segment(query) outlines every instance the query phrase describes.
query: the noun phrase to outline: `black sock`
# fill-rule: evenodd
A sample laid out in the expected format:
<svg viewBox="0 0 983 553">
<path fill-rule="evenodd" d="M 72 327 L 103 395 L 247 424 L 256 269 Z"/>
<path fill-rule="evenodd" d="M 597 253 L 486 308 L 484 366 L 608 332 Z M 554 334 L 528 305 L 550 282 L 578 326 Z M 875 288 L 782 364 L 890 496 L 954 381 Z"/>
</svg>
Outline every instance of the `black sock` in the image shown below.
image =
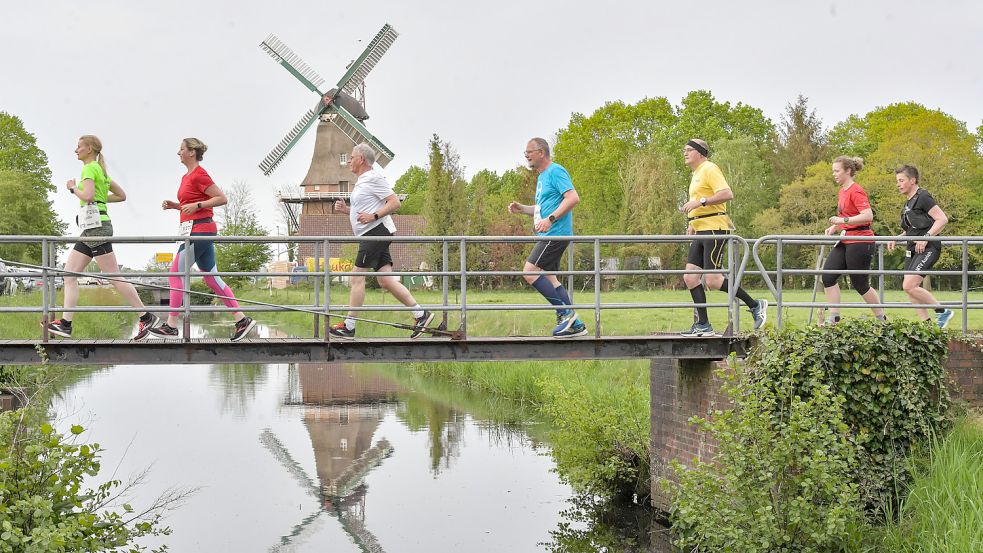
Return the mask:
<svg viewBox="0 0 983 553">
<path fill-rule="evenodd" d="M 151 321 L 153 317 L 153 315 L 148 311 L 141 315 L 139 319 L 142 322 L 147 323 Z"/>
<path fill-rule="evenodd" d="M 742 287 L 738 287 L 738 288 L 735 292 L 736 297 L 737 297 L 746 304 L 746 306 L 750 308 L 754 308 L 758 306 L 758 302 L 749 295 Z M 728 292 L 728 280 L 725 278 L 719 290 L 723 292 Z"/>
<path fill-rule="evenodd" d="M 940 314 L 944 313 L 946 310 L 943 308 L 938 308 L 934 309 L 934 311 L 935 313 Z"/>
<path fill-rule="evenodd" d="M 706 303 L 706 294 L 703 285 L 701 284 L 689 290 L 693 299 L 694 303 Z M 708 324 L 708 319 L 707 311 L 706 307 L 696 307 L 698 318 L 698 324 Z"/>
</svg>

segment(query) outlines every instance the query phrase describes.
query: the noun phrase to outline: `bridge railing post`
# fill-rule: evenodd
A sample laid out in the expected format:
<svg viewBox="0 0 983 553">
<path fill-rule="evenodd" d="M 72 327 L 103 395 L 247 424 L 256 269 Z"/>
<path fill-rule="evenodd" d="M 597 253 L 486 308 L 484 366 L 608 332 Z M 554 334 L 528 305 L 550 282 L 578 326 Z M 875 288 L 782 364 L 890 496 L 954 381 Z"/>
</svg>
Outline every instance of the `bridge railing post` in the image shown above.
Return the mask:
<svg viewBox="0 0 983 553">
<path fill-rule="evenodd" d="M 876 241 L 875 245 L 877 249 L 878 265 L 878 269 L 879 273 L 878 278 L 878 295 L 880 303 L 885 303 L 885 276 L 883 272 L 884 270 L 884 254 L 883 243 Z"/>
<path fill-rule="evenodd" d="M 195 261 L 191 251 L 191 242 L 190 237 L 186 237 L 184 241 L 184 249 L 183 251 L 185 264 L 184 271 L 182 278 L 184 290 L 182 294 L 184 309 L 184 313 L 182 325 L 182 342 L 186 343 L 190 341 L 191 320 L 191 294 L 190 290 L 191 286 L 190 280 L 191 276 L 191 267 Z"/>
<path fill-rule="evenodd" d="M 460 284 L 461 296 L 461 322 L 460 327 L 462 339 L 467 339 L 467 287 L 466 283 L 467 271 L 466 272 L 467 264 L 466 238 L 461 238 L 460 243 L 460 275 L 461 280 Z"/>
<path fill-rule="evenodd" d="M 449 243 L 445 238 L 442 242 L 442 266 L 441 270 L 443 274 L 442 279 L 442 304 L 445 309 L 442 312 L 442 320 L 445 327 L 448 323 L 448 316 L 449 314 L 447 308 L 449 305 L 449 277 L 448 273 L 449 261 Z"/>
<path fill-rule="evenodd" d="M 323 250 L 325 253 L 326 261 L 324 269 L 325 306 L 324 307 L 325 318 L 324 323 L 324 341 L 330 342 L 330 315 L 331 295 L 330 286 L 331 270 L 329 240 L 326 238 L 323 243 Z"/>
<path fill-rule="evenodd" d="M 48 328 L 49 318 L 49 313 L 48 268 L 50 265 L 48 243 L 47 239 L 42 239 L 42 252 L 41 250 L 42 261 L 42 342 L 47 342 L 49 338 Z"/>
<path fill-rule="evenodd" d="M 969 268 L 968 241 L 963 239 L 961 243 L 962 263 L 962 330 L 964 334 L 968 332 L 968 302 L 969 280 Z"/>
<path fill-rule="evenodd" d="M 735 310 L 736 292 L 738 285 L 736 277 L 736 267 L 734 251 L 734 238 L 732 234 L 727 242 L 728 252 L 728 277 L 729 281 L 728 292 L 728 322 L 732 329 L 732 334 L 739 332 L 739 312 Z"/>
<path fill-rule="evenodd" d="M 776 242 L 776 288 L 777 292 L 776 299 L 776 307 L 777 311 L 776 320 L 776 327 L 782 329 L 783 319 L 783 276 L 782 272 L 783 262 L 783 240 L 779 237 Z"/>
<path fill-rule="evenodd" d="M 575 242 L 570 241 L 567 250 L 567 271 L 574 271 L 574 253 L 573 249 L 575 246 Z M 567 277 L 567 293 L 572 303 L 576 303 L 574 300 L 574 275 L 570 273 Z"/>
<path fill-rule="evenodd" d="M 600 338 L 601 334 L 601 314 L 600 305 L 601 283 L 600 260 L 600 239 L 595 238 L 593 242 L 594 287 L 594 307 L 595 329 L 595 338 Z"/>
<path fill-rule="evenodd" d="M 321 271 L 320 261 L 321 257 L 320 246 L 322 245 L 318 242 L 313 242 L 313 252 L 314 256 L 312 276 L 313 280 L 314 296 L 314 310 L 316 311 L 320 306 L 320 282 L 317 277 Z M 319 338 L 320 334 L 320 314 L 313 314 L 313 334 L 314 338 Z"/>
</svg>

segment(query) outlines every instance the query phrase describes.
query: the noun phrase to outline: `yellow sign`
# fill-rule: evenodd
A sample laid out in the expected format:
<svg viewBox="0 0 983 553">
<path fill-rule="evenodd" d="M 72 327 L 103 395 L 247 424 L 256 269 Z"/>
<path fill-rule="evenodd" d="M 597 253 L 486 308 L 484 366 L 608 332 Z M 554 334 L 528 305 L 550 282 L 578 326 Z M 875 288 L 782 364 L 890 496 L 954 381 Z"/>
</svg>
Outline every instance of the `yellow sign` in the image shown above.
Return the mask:
<svg viewBox="0 0 983 553">
<path fill-rule="evenodd" d="M 155 261 L 158 263 L 172 263 L 175 255 L 171 252 L 157 252 L 155 256 Z"/>
<path fill-rule="evenodd" d="M 352 261 L 350 260 L 338 258 L 328 258 L 329 267 L 332 272 L 351 272 L 354 266 Z M 315 258 L 311 257 L 306 259 L 306 267 L 309 272 L 315 272 L 314 266 Z M 318 266 L 319 270 L 323 270 L 325 259 L 320 257 L 318 260 Z"/>
</svg>

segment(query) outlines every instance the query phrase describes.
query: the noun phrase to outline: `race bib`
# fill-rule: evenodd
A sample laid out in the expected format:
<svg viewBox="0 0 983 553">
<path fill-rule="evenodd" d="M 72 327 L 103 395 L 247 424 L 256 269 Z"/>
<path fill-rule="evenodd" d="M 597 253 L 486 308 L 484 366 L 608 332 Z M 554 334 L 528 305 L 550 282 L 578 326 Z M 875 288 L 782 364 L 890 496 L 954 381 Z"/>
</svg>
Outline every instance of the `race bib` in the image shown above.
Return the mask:
<svg viewBox="0 0 983 553">
<path fill-rule="evenodd" d="M 183 236 L 190 236 L 191 234 L 194 222 L 193 220 L 189 220 L 180 223 L 178 235 Z"/>
<path fill-rule="evenodd" d="M 78 217 L 78 225 L 83 231 L 88 229 L 97 228 L 102 225 L 101 218 L 98 207 L 95 203 L 90 203 L 81 207 Z"/>
<path fill-rule="evenodd" d="M 542 219 L 541 214 L 541 210 L 540 205 L 534 205 L 533 223 L 534 231 Z"/>
</svg>

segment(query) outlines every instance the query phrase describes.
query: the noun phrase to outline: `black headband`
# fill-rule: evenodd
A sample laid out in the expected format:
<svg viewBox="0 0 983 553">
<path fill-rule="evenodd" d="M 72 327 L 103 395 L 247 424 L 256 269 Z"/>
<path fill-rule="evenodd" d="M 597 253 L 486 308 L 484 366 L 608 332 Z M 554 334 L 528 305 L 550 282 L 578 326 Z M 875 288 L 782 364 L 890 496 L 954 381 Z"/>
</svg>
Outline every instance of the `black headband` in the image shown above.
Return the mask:
<svg viewBox="0 0 983 553">
<path fill-rule="evenodd" d="M 697 151 L 705 157 L 708 155 L 708 150 L 707 148 L 692 140 L 687 141 L 687 145 L 691 147 Z"/>
</svg>

